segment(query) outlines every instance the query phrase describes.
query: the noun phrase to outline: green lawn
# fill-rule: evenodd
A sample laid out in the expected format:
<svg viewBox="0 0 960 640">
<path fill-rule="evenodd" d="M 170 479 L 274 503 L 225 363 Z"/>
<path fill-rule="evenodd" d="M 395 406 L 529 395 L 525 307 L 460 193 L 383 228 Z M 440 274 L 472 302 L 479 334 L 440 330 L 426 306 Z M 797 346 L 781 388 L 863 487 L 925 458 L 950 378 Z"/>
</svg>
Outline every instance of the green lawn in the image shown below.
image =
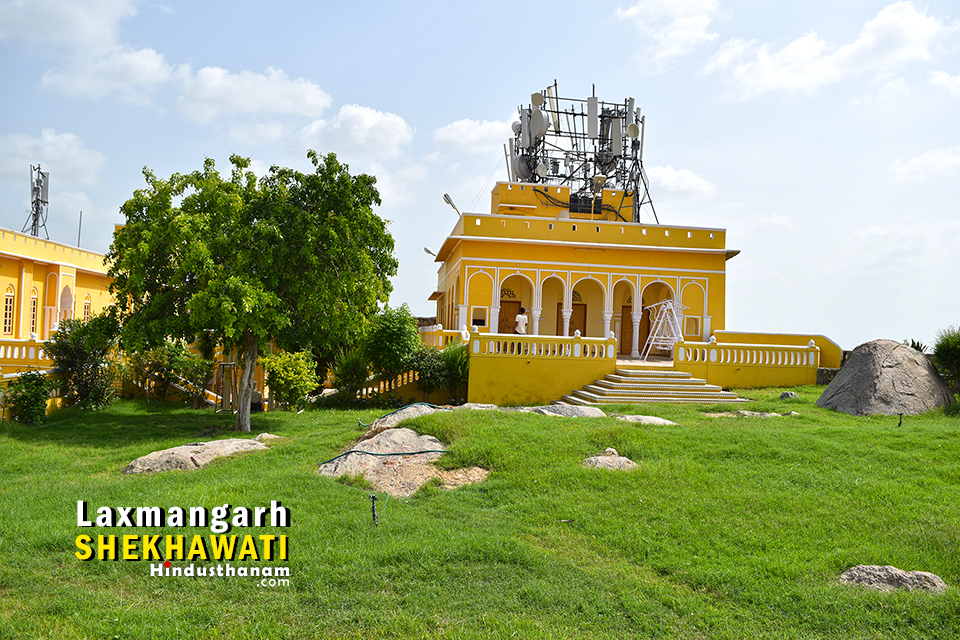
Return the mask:
<svg viewBox="0 0 960 640">
<path fill-rule="evenodd" d="M 298 414 L 254 414 L 252 429 L 285 437 L 270 450 L 225 460 L 197 472 L 122 476 L 126 463 L 150 451 L 204 439 L 234 436 L 232 416 L 123 401 L 100 413 L 59 412 L 42 429 L 3 424 L 0 432 L 0 638 L 309 638 L 313 637 L 724 638 L 960 638 L 960 417 L 937 412 L 918 417 L 856 418 L 819 409 L 813 404 L 822 388 L 804 387 L 799 400 L 779 401 L 780 390 L 740 392 L 758 400 L 736 408 L 801 414 L 773 419 L 705 417 L 726 407 L 650 405 L 609 407 L 606 411 L 664 416 L 680 426 L 649 427 L 606 419 L 568 419 L 507 412 L 452 412 L 419 418 L 411 426 L 452 444 L 443 466 L 480 465 L 492 470 L 488 482 L 447 492 L 430 486 L 406 501 L 378 496 L 379 527 L 372 527 L 370 491 L 315 475 L 316 465 L 342 451 L 380 411 L 309 411 Z M 293 514 L 289 529 L 234 529 L 236 534 L 286 533 L 290 542 L 290 586 L 260 587 L 257 578 L 151 578 L 147 561 L 78 561 L 74 539 L 81 534 L 210 534 L 209 529 L 79 528 L 75 503 L 86 499 L 92 516 L 98 506 L 264 506 L 279 499 Z M 954 587 L 943 595 L 867 592 L 836 584 L 837 574 L 862 562 L 931 571 Z M 579 461 L 610 446 L 639 463 L 639 469 L 625 473 L 582 468 Z"/>
</svg>

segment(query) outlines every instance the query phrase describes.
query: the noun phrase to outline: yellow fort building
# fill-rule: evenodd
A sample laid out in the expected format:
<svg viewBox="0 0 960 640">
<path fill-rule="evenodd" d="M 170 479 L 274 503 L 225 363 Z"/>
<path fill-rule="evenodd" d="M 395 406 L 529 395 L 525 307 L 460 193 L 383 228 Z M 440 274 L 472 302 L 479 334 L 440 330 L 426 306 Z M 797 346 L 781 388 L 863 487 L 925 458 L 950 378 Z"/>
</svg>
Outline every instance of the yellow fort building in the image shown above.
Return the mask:
<svg viewBox="0 0 960 640">
<path fill-rule="evenodd" d="M 437 254 L 438 284 L 430 299 L 437 302 L 437 326 L 423 330 L 424 340 L 439 345 L 469 331 L 471 356 L 470 401 L 520 403 L 579 399 L 568 394 L 598 378 L 630 378 L 615 392 L 583 391 L 579 402 L 640 401 L 639 387 L 653 377 L 692 380 L 701 393 L 687 396 L 688 401 L 714 401 L 733 397 L 717 395 L 721 388 L 814 383 L 818 366 L 839 366 L 840 348 L 825 337 L 728 332 L 725 323 L 726 262 L 740 252 L 726 247 L 725 229 L 661 225 L 653 207 L 642 159 L 645 119 L 630 97 L 619 103 L 559 98 L 555 83 L 522 107 L 505 150 L 508 179 L 493 188 L 489 213 L 463 213 Z M 649 400 L 684 400 L 683 394 L 649 393 Z M 514 332 L 525 323 L 525 336 Z M 634 392 L 623 391 L 633 381 Z"/>
</svg>

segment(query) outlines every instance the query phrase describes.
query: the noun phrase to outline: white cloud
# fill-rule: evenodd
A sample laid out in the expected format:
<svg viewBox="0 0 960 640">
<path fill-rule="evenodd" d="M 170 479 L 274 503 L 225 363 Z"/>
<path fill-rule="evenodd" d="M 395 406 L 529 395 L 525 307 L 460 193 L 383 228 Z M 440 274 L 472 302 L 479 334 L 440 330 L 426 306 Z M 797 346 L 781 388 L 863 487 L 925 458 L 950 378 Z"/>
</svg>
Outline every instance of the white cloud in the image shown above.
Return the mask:
<svg viewBox="0 0 960 640">
<path fill-rule="evenodd" d="M 117 47 L 94 59 L 76 57 L 67 69 L 47 72 L 43 76 L 42 85 L 71 96 L 98 99 L 114 92 L 128 102 L 139 104 L 149 104 L 148 92 L 156 86 L 170 81 L 176 72 L 175 68 L 166 62 L 165 57 L 152 49 L 133 49 L 126 47 Z"/>
<path fill-rule="evenodd" d="M 119 21 L 136 14 L 137 0 L 1 0 L 0 5 L 0 40 L 17 39 L 38 43 L 73 46 L 92 51 L 108 48 L 116 44 Z"/>
<path fill-rule="evenodd" d="M 420 187 L 430 177 L 430 173 L 425 166 L 418 164 L 410 164 L 392 172 L 377 162 L 365 167 L 364 172 L 377 177 L 377 188 L 380 194 L 384 210 L 390 215 L 392 211 L 415 200 L 420 193 Z"/>
<path fill-rule="evenodd" d="M 642 54 L 637 58 L 644 63 L 640 70 L 655 72 L 666 70 L 675 59 L 692 51 L 700 45 L 718 38 L 717 34 L 709 31 L 710 25 L 718 10 L 719 0 L 674 0 L 670 2 L 662 0 L 642 0 L 626 10 L 617 8 L 616 17 L 634 22 L 642 41 L 649 43 Z"/>
<path fill-rule="evenodd" d="M 288 127 L 279 122 L 273 121 L 259 122 L 242 124 L 231 127 L 228 134 L 231 139 L 243 143 L 255 146 L 261 146 L 271 144 L 280 140 L 288 134 Z"/>
<path fill-rule="evenodd" d="M 812 92 L 850 76 L 867 72 L 883 72 L 911 61 L 931 59 L 930 46 L 944 27 L 938 20 L 919 11 L 909 2 L 897 2 L 882 9 L 874 19 L 867 22 L 856 40 L 837 48 L 832 48 L 815 33 L 808 33 L 778 50 L 767 44 L 759 45 L 739 39 L 727 41 L 705 66 L 704 72 L 724 71 L 728 73 L 734 86 L 731 96 L 746 99 L 771 91 Z"/>
<path fill-rule="evenodd" d="M 482 121 L 462 119 L 443 126 L 434 131 L 434 139 L 437 144 L 454 152 L 487 153 L 500 148 L 512 136 L 511 121 Z"/>
<path fill-rule="evenodd" d="M 960 146 L 948 149 L 940 148 L 926 152 L 915 158 L 896 160 L 891 167 L 891 171 L 897 179 L 903 181 L 912 181 L 935 177 L 949 176 L 960 170 Z"/>
<path fill-rule="evenodd" d="M 774 212 L 770 214 L 758 216 L 748 221 L 744 226 L 746 231 L 752 231 L 760 233 L 773 232 L 788 232 L 794 229 L 792 218 Z"/>
<path fill-rule="evenodd" d="M 316 117 L 331 104 L 331 97 L 317 85 L 303 78 L 290 80 L 282 70 L 268 68 L 264 74 L 246 71 L 235 74 L 219 67 L 204 67 L 195 74 L 185 77 L 182 83 L 182 94 L 177 100 L 177 106 L 187 118 L 205 124 L 225 115 L 246 114 L 295 115 Z"/>
<path fill-rule="evenodd" d="M 943 87 L 960 98 L 960 74 L 952 76 L 944 72 L 932 72 L 930 77 L 932 84 Z"/>
<path fill-rule="evenodd" d="M 676 193 L 708 195 L 715 191 L 716 186 L 700 176 L 687 169 L 676 169 L 671 166 L 661 167 L 657 166 L 646 167 L 646 171 L 651 183 L 651 190 L 655 193 L 660 190 Z"/>
<path fill-rule="evenodd" d="M 355 104 L 342 105 L 337 115 L 331 120 L 317 120 L 306 126 L 299 134 L 304 145 L 320 152 L 334 152 L 346 159 L 358 159 L 364 161 L 380 161 L 398 156 L 404 146 L 413 139 L 414 129 L 399 115 L 384 112 Z"/>
<path fill-rule="evenodd" d="M 51 185 L 95 185 L 98 181 L 97 174 L 106 157 L 98 152 L 87 148 L 74 133 L 58 133 L 51 129 L 44 129 L 38 139 L 24 134 L 13 134 L 0 136 L 0 176 L 10 179 L 21 179 L 26 186 L 29 165 L 40 163 L 43 170 L 51 172 Z"/>
</svg>

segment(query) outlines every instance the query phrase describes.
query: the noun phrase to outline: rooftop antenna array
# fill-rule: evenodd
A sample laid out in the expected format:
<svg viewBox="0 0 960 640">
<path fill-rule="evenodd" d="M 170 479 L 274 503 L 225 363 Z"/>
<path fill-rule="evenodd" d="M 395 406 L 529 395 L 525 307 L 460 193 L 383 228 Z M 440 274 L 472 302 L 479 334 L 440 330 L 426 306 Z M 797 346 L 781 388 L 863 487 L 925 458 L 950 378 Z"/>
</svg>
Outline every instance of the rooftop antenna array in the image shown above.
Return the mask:
<svg viewBox="0 0 960 640">
<path fill-rule="evenodd" d="M 573 213 L 601 212 L 599 193 L 605 189 L 620 189 L 623 193 L 619 207 L 612 207 L 618 219 L 641 223 L 641 212 L 648 207 L 650 217 L 659 224 L 649 191 L 649 183 L 643 165 L 643 147 L 645 119 L 633 98 L 627 98 L 621 103 L 600 102 L 595 95 L 584 100 L 559 97 L 556 80 L 542 92 L 532 93 L 529 105 L 517 108 L 521 119 L 512 125 L 514 136 L 504 147 L 508 174 L 511 181 L 539 184 L 554 184 L 570 187 L 569 211 Z"/>
<path fill-rule="evenodd" d="M 48 213 L 49 195 L 49 172 L 42 172 L 39 164 L 35 166 L 30 164 L 30 177 L 31 207 L 28 218 L 23 227 L 22 232 L 39 237 L 41 228 L 46 239 L 50 239 L 46 227 L 46 222 Z"/>
</svg>

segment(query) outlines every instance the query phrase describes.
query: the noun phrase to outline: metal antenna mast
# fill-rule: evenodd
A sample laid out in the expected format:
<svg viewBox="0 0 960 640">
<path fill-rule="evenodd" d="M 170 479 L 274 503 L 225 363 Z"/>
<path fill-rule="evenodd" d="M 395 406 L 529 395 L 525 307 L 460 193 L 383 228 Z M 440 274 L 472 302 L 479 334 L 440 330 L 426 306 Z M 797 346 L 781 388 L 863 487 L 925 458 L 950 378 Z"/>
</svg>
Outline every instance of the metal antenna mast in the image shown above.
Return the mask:
<svg viewBox="0 0 960 640">
<path fill-rule="evenodd" d="M 49 172 L 42 172 L 39 164 L 35 166 L 30 164 L 31 208 L 29 217 L 23 227 L 22 232 L 39 237 L 41 228 L 46 239 L 50 239 L 46 227 L 46 221 L 48 213 L 49 195 Z"/>
</svg>

